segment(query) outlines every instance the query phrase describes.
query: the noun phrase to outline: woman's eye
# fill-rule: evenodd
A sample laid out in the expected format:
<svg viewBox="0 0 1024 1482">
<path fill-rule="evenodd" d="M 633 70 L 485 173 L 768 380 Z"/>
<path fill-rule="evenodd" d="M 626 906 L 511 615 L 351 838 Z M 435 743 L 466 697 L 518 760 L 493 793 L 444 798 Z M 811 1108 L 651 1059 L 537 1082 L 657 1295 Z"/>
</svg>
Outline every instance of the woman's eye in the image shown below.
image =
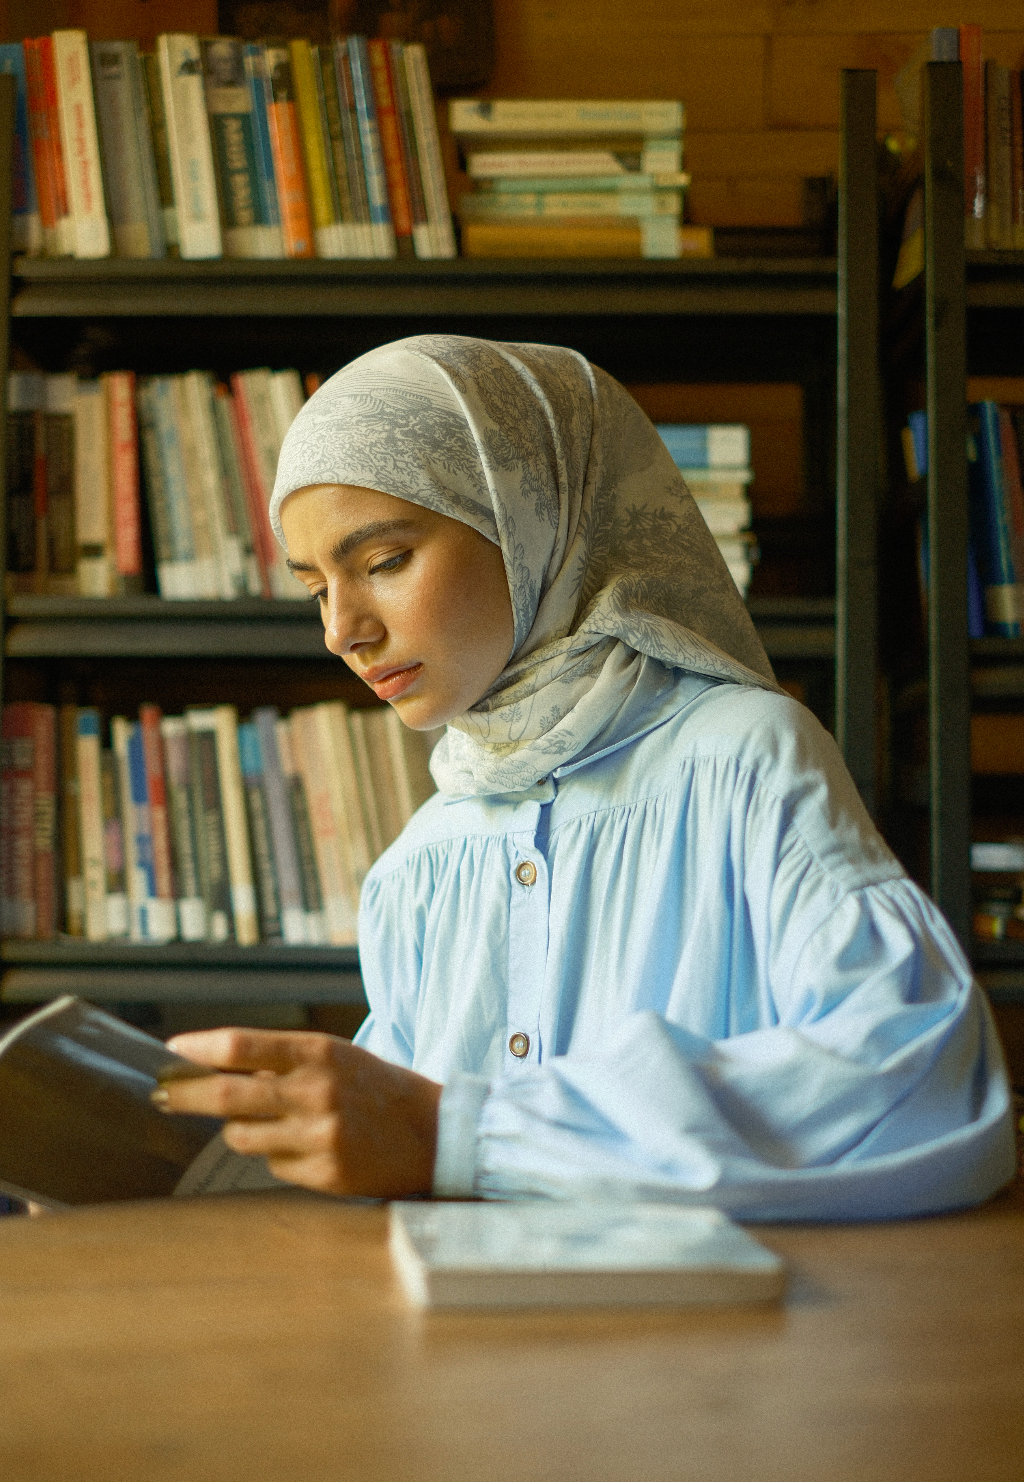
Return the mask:
<svg viewBox="0 0 1024 1482">
<path fill-rule="evenodd" d="M 326 600 L 328 596 L 328 592 L 327 587 L 310 592 L 310 600 L 315 603 L 319 604 Z"/>
<path fill-rule="evenodd" d="M 406 550 L 371 567 L 369 573 L 371 576 L 382 572 L 387 572 L 396 570 L 404 563 L 410 553 Z"/>
</svg>

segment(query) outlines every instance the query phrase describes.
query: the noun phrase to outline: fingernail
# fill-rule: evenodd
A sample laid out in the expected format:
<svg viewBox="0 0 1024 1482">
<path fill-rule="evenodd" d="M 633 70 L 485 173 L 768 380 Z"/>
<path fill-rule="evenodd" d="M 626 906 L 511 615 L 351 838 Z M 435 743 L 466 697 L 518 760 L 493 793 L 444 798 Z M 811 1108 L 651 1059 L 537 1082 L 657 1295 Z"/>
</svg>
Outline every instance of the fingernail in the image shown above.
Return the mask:
<svg viewBox="0 0 1024 1482">
<path fill-rule="evenodd" d="M 169 1100 L 169 1092 L 162 1087 L 158 1087 L 150 1093 L 150 1099 L 153 1104 L 162 1110 L 166 1110 Z"/>
</svg>

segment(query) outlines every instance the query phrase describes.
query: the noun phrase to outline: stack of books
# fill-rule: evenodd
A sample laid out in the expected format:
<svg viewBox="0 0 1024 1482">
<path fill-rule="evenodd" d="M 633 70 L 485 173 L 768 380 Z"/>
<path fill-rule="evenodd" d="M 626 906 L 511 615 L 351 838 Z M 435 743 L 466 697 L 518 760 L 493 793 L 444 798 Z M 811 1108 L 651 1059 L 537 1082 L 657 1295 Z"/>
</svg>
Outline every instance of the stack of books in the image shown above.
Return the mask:
<svg viewBox="0 0 1024 1482">
<path fill-rule="evenodd" d="M 707 228 L 682 228 L 683 194 L 690 177 L 682 171 L 684 110 L 682 102 L 666 100 L 635 102 L 499 100 L 459 99 L 449 104 L 449 125 L 460 144 L 473 191 L 461 197 L 459 211 L 464 257 L 597 256 L 664 258 L 712 254 L 712 239 Z"/>
<path fill-rule="evenodd" d="M 108 597 L 142 591 L 149 555 L 143 544 L 142 493 L 148 506 L 157 588 L 168 599 L 212 599 L 251 596 L 306 599 L 306 589 L 287 568 L 285 555 L 271 529 L 267 511 L 282 440 L 305 398 L 298 372 L 262 368 L 234 373 L 229 388 L 204 371 L 137 379 L 131 371 L 114 371 L 93 379 L 15 371 L 8 378 L 8 509 L 7 592 Z M 314 390 L 318 378 L 308 376 L 306 390 Z"/>
<path fill-rule="evenodd" d="M 1018 839 L 1010 841 L 973 843 L 971 847 L 973 910 L 973 932 L 977 938 L 991 940 L 1024 940 L 1024 842 Z"/>
<path fill-rule="evenodd" d="M 334 701 L 296 709 L 284 720 L 273 707 L 260 708 L 243 724 L 230 704 L 189 710 L 182 716 L 163 716 L 157 705 L 142 705 L 137 722 L 113 716 L 106 747 L 100 713 L 95 708 L 16 702 L 3 706 L 0 787 L 0 928 L 7 937 L 48 940 L 60 933 L 94 941 L 124 939 L 141 944 L 174 941 L 354 945 L 359 891 L 365 873 L 435 788 L 427 767 L 434 734 L 407 731 L 391 707 L 356 710 Z"/>
<path fill-rule="evenodd" d="M 351 35 L 323 47 L 298 39 L 251 43 L 228 37 L 201 38 L 187 34 L 160 34 L 153 54 L 141 54 L 135 41 L 89 41 L 84 30 L 59 30 L 50 35 L 0 46 L 0 67 L 18 81 L 14 237 L 16 249 L 51 256 L 161 258 L 168 250 L 186 258 L 445 258 L 457 255 L 424 46 Z"/>
<path fill-rule="evenodd" d="M 750 433 L 748 427 L 738 424 L 657 424 L 657 430 L 686 482 L 742 596 L 746 597 L 757 555 L 756 541 L 750 529 L 751 511 L 748 488 L 754 477 L 750 464 Z"/>
</svg>

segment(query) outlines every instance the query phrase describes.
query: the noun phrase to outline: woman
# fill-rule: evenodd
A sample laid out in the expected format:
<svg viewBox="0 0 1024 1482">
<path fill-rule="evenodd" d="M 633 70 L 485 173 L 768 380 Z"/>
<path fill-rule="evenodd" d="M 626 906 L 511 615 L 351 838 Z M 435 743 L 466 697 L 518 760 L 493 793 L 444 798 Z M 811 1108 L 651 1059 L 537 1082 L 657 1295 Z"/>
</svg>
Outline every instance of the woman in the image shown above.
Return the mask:
<svg viewBox="0 0 1024 1482">
<path fill-rule="evenodd" d="M 371 1014 L 352 1045 L 326 1036 L 224 1030 L 178 1037 L 177 1050 L 230 1073 L 170 1087 L 167 1109 L 220 1113 L 236 1151 L 266 1155 L 277 1177 L 338 1193 L 648 1197 L 714 1204 L 746 1218 L 862 1218 L 912 1214 L 979 1201 L 1013 1175 L 1013 1151 L 1006 1076 L 991 1019 L 946 922 L 904 873 L 871 824 L 830 738 L 805 709 L 782 693 L 716 547 L 654 429 L 621 387 L 569 349 L 423 336 L 374 350 L 336 375 L 308 402 L 286 437 L 270 513 L 294 568 L 322 609 L 327 644 L 415 729 L 448 724 L 431 764 L 440 789 L 365 879 L 359 944 Z"/>
</svg>

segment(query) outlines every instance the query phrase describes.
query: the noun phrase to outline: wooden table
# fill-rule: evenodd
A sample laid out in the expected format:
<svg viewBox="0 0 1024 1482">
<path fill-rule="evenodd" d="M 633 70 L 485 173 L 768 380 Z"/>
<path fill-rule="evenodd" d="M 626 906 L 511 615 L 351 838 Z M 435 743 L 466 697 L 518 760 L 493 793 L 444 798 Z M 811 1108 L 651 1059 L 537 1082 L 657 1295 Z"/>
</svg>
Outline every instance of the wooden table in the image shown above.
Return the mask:
<svg viewBox="0 0 1024 1482">
<path fill-rule="evenodd" d="M 0 1475 L 4 1482 L 329 1482 L 362 1479 L 385 1482 L 683 1482 L 1020 1482 L 1024 1475 L 1024 1194 L 1020 1186 L 968 1214 L 888 1226 L 768 1227 L 761 1234 L 791 1265 L 790 1295 L 781 1309 L 424 1315 L 406 1308 L 389 1269 L 383 1209 L 288 1195 L 97 1208 L 44 1218 L 0 1220 Z"/>
</svg>

